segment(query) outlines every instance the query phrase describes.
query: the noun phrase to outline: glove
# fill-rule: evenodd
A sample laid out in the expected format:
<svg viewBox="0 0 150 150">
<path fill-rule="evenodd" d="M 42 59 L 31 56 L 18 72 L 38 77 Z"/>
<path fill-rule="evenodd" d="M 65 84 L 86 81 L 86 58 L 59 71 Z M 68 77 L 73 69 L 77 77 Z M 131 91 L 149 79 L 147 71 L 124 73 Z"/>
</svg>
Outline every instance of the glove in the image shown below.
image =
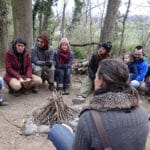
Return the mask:
<svg viewBox="0 0 150 150">
<path fill-rule="evenodd" d="M 45 64 L 47 66 L 50 68 L 52 66 L 52 62 L 48 61 L 46 61 Z"/>
</svg>

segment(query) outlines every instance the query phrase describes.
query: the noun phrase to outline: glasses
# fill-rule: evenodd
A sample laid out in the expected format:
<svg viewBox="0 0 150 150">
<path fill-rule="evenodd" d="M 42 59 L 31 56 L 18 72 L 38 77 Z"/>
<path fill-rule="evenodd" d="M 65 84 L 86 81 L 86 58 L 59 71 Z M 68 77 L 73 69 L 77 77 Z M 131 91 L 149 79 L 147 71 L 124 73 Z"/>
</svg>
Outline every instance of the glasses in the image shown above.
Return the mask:
<svg viewBox="0 0 150 150">
<path fill-rule="evenodd" d="M 44 43 L 44 41 L 42 40 L 37 40 L 38 43 Z"/>
</svg>

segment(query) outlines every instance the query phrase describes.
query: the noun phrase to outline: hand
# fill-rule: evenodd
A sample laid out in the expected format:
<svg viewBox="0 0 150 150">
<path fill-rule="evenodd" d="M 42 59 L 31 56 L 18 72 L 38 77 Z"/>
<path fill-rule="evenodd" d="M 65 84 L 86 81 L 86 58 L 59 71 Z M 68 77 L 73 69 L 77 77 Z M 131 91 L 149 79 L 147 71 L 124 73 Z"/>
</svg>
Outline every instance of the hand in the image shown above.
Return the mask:
<svg viewBox="0 0 150 150">
<path fill-rule="evenodd" d="M 26 82 L 30 82 L 31 80 L 31 78 L 27 78 L 23 81 Z"/>
<path fill-rule="evenodd" d="M 23 80 L 25 79 L 21 78 L 19 80 L 21 83 L 25 81 Z"/>
<path fill-rule="evenodd" d="M 52 62 L 48 61 L 46 61 L 45 64 L 47 66 L 50 68 L 52 66 Z"/>
</svg>

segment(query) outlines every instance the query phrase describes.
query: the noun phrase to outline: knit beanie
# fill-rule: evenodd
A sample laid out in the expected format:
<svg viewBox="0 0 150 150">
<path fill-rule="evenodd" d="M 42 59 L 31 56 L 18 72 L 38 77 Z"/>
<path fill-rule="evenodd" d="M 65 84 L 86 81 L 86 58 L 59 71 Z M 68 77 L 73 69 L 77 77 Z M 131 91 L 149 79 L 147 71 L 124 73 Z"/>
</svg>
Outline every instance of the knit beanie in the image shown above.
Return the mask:
<svg viewBox="0 0 150 150">
<path fill-rule="evenodd" d="M 105 43 L 102 43 L 100 46 L 104 48 L 107 52 L 110 52 L 112 48 L 112 43 L 113 42 L 109 41 Z"/>
<path fill-rule="evenodd" d="M 59 45 L 60 47 L 62 43 L 66 43 L 68 46 L 69 48 L 70 46 L 69 42 L 67 38 L 62 38 L 59 43 Z"/>
</svg>

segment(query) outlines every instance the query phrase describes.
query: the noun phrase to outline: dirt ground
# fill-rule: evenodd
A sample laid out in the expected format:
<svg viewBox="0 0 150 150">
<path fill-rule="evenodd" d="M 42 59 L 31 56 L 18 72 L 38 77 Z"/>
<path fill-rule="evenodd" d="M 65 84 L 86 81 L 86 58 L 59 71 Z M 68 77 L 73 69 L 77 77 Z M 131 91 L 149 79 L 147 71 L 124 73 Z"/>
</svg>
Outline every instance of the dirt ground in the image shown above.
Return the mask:
<svg viewBox="0 0 150 150">
<path fill-rule="evenodd" d="M 48 100 L 49 95 L 51 94 L 49 90 L 48 89 L 47 85 L 42 86 L 38 94 L 35 94 L 31 93 L 27 95 L 22 95 L 19 97 L 15 97 L 9 94 L 8 93 L 7 89 L 5 89 L 3 94 L 5 101 L 9 101 L 9 105 L 0 107 L 0 150 L 55 150 L 54 146 L 53 145 L 47 138 L 47 134 L 37 134 L 29 136 L 20 135 L 20 128 L 22 124 L 24 119 L 29 117 L 35 109 L 39 108 L 46 104 Z M 72 78 L 71 94 L 68 96 L 64 96 L 63 98 L 65 102 L 69 105 L 73 105 L 71 101 L 71 100 L 78 92 L 79 86 L 80 88 L 80 84 L 79 82 L 75 82 L 75 80 L 79 80 L 81 78 L 76 76 Z M 150 105 L 148 101 L 147 102 L 147 97 L 143 96 L 142 97 L 142 104 L 146 109 L 149 114 L 150 114 Z M 146 150 L 150 150 L 150 136 L 149 136 L 147 141 Z M 87 104 L 89 100 L 88 98 L 87 102 Z"/>
</svg>

